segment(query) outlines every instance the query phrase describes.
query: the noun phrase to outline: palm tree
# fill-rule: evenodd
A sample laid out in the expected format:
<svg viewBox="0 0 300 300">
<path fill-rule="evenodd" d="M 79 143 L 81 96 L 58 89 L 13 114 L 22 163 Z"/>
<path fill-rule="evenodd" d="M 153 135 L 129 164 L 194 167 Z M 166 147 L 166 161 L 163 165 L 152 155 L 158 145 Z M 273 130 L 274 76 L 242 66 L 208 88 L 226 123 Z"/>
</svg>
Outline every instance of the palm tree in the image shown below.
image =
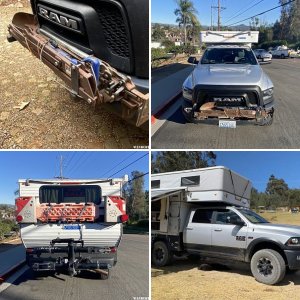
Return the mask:
<svg viewBox="0 0 300 300">
<path fill-rule="evenodd" d="M 193 19 L 197 19 L 196 15 L 197 11 L 194 6 L 193 2 L 189 0 L 176 0 L 177 6 L 179 6 L 175 9 L 174 13 L 177 17 L 176 21 L 179 25 L 179 27 L 183 26 L 184 32 L 184 44 L 186 44 L 187 36 L 187 25 L 190 24 Z"/>
<path fill-rule="evenodd" d="M 201 30 L 201 26 L 199 21 L 197 17 L 195 16 L 194 15 L 191 19 L 190 24 L 187 25 L 187 34 L 188 38 L 192 41 L 193 46 L 195 46 L 196 38 L 199 34 Z"/>
</svg>

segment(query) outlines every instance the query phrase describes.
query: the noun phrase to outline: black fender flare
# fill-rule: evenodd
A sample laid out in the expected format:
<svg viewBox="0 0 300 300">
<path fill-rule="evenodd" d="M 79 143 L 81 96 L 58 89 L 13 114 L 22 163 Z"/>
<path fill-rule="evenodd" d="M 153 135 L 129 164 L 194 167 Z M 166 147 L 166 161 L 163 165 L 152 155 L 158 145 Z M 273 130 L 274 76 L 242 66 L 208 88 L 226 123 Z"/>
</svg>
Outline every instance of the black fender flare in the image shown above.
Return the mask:
<svg viewBox="0 0 300 300">
<path fill-rule="evenodd" d="M 250 259 L 252 255 L 253 249 L 258 245 L 262 243 L 269 243 L 275 245 L 275 246 L 280 248 L 283 252 L 286 246 L 279 241 L 275 239 L 269 238 L 258 238 L 251 241 L 246 250 L 245 255 L 245 260 L 246 262 L 250 262 Z"/>
</svg>

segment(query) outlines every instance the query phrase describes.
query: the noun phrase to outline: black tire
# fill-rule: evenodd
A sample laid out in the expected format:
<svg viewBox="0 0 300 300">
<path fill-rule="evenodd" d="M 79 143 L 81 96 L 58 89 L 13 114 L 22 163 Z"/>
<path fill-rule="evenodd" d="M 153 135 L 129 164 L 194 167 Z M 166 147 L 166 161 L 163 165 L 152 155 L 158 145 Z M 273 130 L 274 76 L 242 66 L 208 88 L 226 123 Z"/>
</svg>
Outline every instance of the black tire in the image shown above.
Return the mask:
<svg viewBox="0 0 300 300">
<path fill-rule="evenodd" d="M 160 267 L 168 265 L 172 261 L 173 255 L 169 250 L 165 242 L 161 241 L 158 241 L 154 243 L 151 254 L 151 258 L 152 262 L 155 266 Z"/>
<path fill-rule="evenodd" d="M 264 249 L 256 252 L 253 256 L 251 260 L 251 271 L 253 275 L 257 281 L 269 285 L 273 285 L 280 282 L 285 277 L 286 269 L 285 262 L 281 254 L 274 250 L 270 249 Z"/>
<path fill-rule="evenodd" d="M 282 59 L 286 58 L 285 57 L 284 53 L 283 55 L 282 53 L 280 57 L 282 58 L 280 59 Z"/>
<path fill-rule="evenodd" d="M 194 262 L 196 262 L 200 260 L 200 256 L 196 254 L 189 254 L 188 257 L 188 259 Z"/>
</svg>

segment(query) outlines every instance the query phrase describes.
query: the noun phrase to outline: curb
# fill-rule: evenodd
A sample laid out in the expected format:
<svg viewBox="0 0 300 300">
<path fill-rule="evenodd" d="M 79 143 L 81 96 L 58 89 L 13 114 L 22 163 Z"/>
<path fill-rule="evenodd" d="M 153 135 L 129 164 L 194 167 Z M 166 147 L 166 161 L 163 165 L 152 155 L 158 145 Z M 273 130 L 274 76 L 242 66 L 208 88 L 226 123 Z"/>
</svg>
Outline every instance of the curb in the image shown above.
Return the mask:
<svg viewBox="0 0 300 300">
<path fill-rule="evenodd" d="M 0 274 L 0 284 L 1 284 L 10 276 L 18 269 L 22 266 L 25 265 L 26 261 L 25 258 L 24 260 L 16 264 L 7 270 L 4 274 Z"/>
<path fill-rule="evenodd" d="M 157 119 L 171 106 L 181 95 L 182 93 L 181 89 L 180 91 L 177 91 L 175 95 L 171 97 L 162 105 L 157 109 L 157 112 L 151 115 L 151 123 L 152 125 L 156 123 Z"/>
</svg>

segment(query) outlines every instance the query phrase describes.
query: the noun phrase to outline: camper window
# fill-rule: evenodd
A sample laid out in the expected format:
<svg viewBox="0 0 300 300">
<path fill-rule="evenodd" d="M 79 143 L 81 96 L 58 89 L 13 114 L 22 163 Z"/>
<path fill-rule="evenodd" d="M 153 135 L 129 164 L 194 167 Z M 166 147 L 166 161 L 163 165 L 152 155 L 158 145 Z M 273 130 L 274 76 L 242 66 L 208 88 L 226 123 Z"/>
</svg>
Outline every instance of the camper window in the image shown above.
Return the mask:
<svg viewBox="0 0 300 300">
<path fill-rule="evenodd" d="M 200 183 L 200 176 L 192 176 L 188 177 L 182 177 L 181 180 L 181 186 L 188 186 L 199 185 Z"/>
<path fill-rule="evenodd" d="M 152 189 L 156 189 L 160 188 L 160 180 L 152 180 L 151 183 L 151 187 Z"/>
<path fill-rule="evenodd" d="M 197 209 L 194 214 L 193 216 L 192 223 L 211 223 L 213 211 L 212 209 L 205 209 L 207 210 L 201 209 Z"/>
<path fill-rule="evenodd" d="M 101 203 L 101 190 L 99 186 L 88 185 L 84 186 L 83 185 L 73 186 L 67 186 L 61 185 L 59 186 L 41 186 L 39 190 L 39 197 L 41 203 L 54 203 L 58 204 L 63 203 L 84 203 L 91 202 L 97 205 Z"/>
</svg>

